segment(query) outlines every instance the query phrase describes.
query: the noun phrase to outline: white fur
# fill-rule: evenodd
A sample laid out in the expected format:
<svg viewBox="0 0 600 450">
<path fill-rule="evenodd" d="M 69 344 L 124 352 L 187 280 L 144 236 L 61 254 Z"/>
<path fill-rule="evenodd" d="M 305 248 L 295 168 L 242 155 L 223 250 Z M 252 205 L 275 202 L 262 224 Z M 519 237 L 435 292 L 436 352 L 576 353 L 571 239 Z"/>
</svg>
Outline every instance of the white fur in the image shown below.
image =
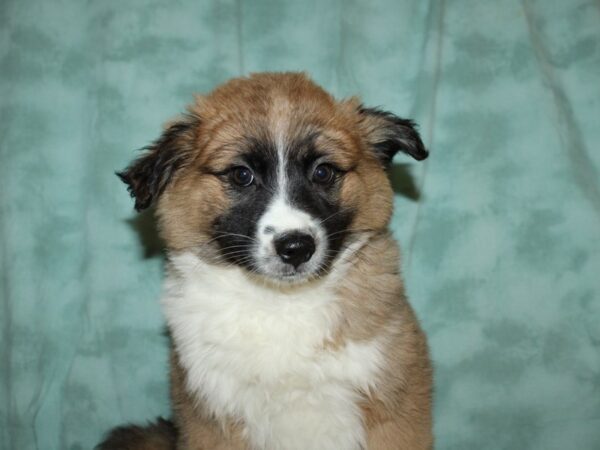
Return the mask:
<svg viewBox="0 0 600 450">
<path fill-rule="evenodd" d="M 256 253 L 256 262 L 261 271 L 266 274 L 281 272 L 286 265 L 280 259 L 275 250 L 273 240 L 276 236 L 286 232 L 297 231 L 311 235 L 315 241 L 315 251 L 310 260 L 301 266 L 301 273 L 311 274 L 317 271 L 324 262 L 328 248 L 325 230 L 321 223 L 302 210 L 295 208 L 288 203 L 283 193 L 278 193 L 258 222 L 258 231 L 257 235 L 259 243 Z M 264 230 L 270 227 L 274 232 L 265 234 Z"/>
<path fill-rule="evenodd" d="M 326 278 L 295 286 L 268 286 L 252 278 L 240 268 L 210 266 L 191 253 L 182 253 L 171 257 L 171 270 L 167 278 L 162 304 L 181 362 L 187 373 L 187 389 L 217 416 L 241 419 L 248 439 L 256 449 L 349 450 L 358 449 L 365 445 L 365 434 L 358 405 L 358 389 L 367 390 L 375 383 L 382 360 L 380 342 L 350 342 L 337 352 L 322 346 L 332 336 L 340 319 L 339 300 L 334 296 L 333 284 L 339 281 L 335 272 Z"/>
<path fill-rule="evenodd" d="M 276 233 L 281 233 L 296 230 L 308 232 L 317 222 L 309 214 L 301 210 L 290 205 L 283 193 L 278 192 L 261 218 L 259 222 L 259 230 L 269 226 L 274 228 Z"/>
</svg>

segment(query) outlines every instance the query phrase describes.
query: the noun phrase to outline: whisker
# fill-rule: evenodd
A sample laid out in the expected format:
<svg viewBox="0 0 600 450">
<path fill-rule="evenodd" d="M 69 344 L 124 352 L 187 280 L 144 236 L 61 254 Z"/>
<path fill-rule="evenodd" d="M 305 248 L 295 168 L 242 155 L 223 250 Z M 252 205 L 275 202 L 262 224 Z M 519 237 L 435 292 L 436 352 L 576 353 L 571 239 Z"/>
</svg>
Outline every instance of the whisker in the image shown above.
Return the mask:
<svg viewBox="0 0 600 450">
<path fill-rule="evenodd" d="M 325 236 L 328 238 L 344 233 L 353 234 L 360 233 L 373 232 L 377 232 L 377 230 L 375 229 L 367 228 L 364 228 L 360 229 L 351 229 L 339 230 L 335 232 L 330 233 Z"/>
<path fill-rule="evenodd" d="M 348 211 L 352 209 L 350 208 L 343 208 L 338 211 L 323 219 L 318 222 L 318 224 L 322 224 L 329 220 L 337 215 Z"/>
<path fill-rule="evenodd" d="M 247 252 L 245 251 L 236 251 L 234 252 L 223 253 L 225 254 L 221 255 L 225 258 L 229 258 L 236 257 L 236 258 L 240 255 L 247 255 Z"/>
<path fill-rule="evenodd" d="M 218 248 L 222 251 L 230 249 L 249 249 L 253 248 L 253 245 L 251 244 L 240 244 L 236 245 L 233 245 L 221 248 Z"/>
<path fill-rule="evenodd" d="M 223 232 L 218 234 L 215 239 L 218 239 L 224 237 L 238 237 L 243 238 L 249 240 L 253 242 L 259 243 L 260 242 L 256 239 L 250 236 L 245 235 L 236 233 Z"/>
</svg>

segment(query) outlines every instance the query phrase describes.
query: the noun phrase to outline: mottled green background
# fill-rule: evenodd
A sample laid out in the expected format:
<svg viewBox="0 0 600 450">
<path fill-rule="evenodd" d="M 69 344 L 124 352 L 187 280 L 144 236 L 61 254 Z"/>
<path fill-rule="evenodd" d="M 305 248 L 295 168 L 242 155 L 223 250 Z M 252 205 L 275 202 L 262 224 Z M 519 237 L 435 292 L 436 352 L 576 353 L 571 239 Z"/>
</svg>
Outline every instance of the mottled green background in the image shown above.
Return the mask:
<svg viewBox="0 0 600 450">
<path fill-rule="evenodd" d="M 109 427 L 127 421 L 142 421 L 168 412 L 166 349 L 158 303 L 162 258 L 152 244 L 149 218 L 135 219 L 131 201 L 113 173 L 158 134 L 162 123 L 182 110 L 194 92 L 204 92 L 230 77 L 265 70 L 305 70 L 339 97 L 359 93 L 365 101 L 417 119 L 432 155 L 423 165 L 398 156 L 393 174 L 397 197 L 393 228 L 404 249 L 404 269 L 408 290 L 429 337 L 436 371 L 435 428 L 438 449 L 596 449 L 600 447 L 600 7 L 599 1 L 320 1 L 316 0 L 256 1 L 3 0 L 0 4 L 0 266 L 1 281 L 0 442 L 1 449 L 90 449 Z"/>
</svg>

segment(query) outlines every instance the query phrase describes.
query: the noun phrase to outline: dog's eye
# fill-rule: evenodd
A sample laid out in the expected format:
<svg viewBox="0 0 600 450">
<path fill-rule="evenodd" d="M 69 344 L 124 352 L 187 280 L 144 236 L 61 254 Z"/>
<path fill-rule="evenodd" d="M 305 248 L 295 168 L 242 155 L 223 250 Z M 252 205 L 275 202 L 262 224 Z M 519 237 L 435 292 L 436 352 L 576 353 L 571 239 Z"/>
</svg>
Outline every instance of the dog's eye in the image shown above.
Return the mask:
<svg viewBox="0 0 600 450">
<path fill-rule="evenodd" d="M 334 178 L 335 174 L 335 170 L 331 165 L 327 164 L 321 164 L 317 166 L 313 172 L 312 177 L 313 182 L 324 185 L 332 182 Z"/>
<path fill-rule="evenodd" d="M 254 176 L 252 172 L 248 167 L 239 166 L 232 169 L 231 174 L 231 178 L 234 183 L 240 186 L 245 187 L 250 186 L 254 180 Z"/>
</svg>

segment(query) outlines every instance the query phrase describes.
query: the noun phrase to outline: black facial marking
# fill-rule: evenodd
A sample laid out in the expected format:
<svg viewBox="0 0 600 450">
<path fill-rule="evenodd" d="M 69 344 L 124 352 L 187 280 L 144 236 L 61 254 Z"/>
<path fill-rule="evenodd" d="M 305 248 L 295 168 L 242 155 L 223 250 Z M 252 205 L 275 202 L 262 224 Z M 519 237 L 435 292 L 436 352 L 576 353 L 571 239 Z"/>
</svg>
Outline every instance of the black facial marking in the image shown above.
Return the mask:
<svg viewBox="0 0 600 450">
<path fill-rule="evenodd" d="M 348 228 L 352 220 L 354 213 L 351 209 L 344 209 L 339 200 L 339 190 L 341 179 L 329 186 L 325 186 L 315 183 L 297 166 L 289 165 L 287 170 L 288 180 L 288 199 L 293 206 L 308 213 L 320 222 L 321 226 L 325 229 L 328 246 L 327 264 L 331 263 L 341 248 L 348 234 Z"/>
<path fill-rule="evenodd" d="M 289 202 L 295 207 L 308 213 L 317 220 L 326 231 L 328 247 L 327 259 L 325 268 L 334 260 L 348 235 L 348 229 L 355 212 L 349 209 L 344 209 L 340 202 L 340 189 L 344 172 L 336 170 L 334 166 L 327 162 L 325 154 L 314 147 L 314 133 L 312 139 L 305 139 L 288 149 L 286 170 L 287 180 L 287 193 Z M 320 182 L 314 178 L 315 170 L 322 165 L 326 165 L 332 169 L 332 178 L 326 182 Z"/>
<path fill-rule="evenodd" d="M 220 248 L 220 253 L 226 261 L 237 264 L 251 270 L 255 270 L 252 254 L 255 248 L 257 223 L 266 210 L 276 192 L 277 174 L 277 151 L 275 145 L 268 140 L 262 141 L 252 138 L 240 143 L 241 152 L 237 166 L 243 165 L 253 171 L 254 179 L 250 186 L 242 186 L 236 183 L 232 183 L 229 176 L 223 176 L 222 180 L 231 199 L 232 204 L 227 213 L 217 218 L 213 224 L 213 235 Z"/>
</svg>

